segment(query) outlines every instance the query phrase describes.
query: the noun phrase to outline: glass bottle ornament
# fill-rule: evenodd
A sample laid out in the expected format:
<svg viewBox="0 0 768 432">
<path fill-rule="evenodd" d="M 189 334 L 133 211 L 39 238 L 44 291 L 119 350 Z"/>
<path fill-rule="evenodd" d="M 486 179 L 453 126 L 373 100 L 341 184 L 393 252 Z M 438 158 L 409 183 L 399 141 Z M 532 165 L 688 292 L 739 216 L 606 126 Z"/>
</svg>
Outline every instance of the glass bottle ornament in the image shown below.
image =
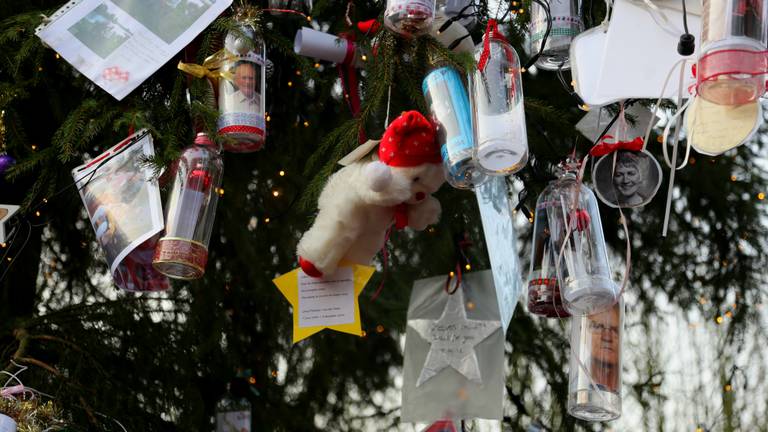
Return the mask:
<svg viewBox="0 0 768 432">
<path fill-rule="evenodd" d="M 219 80 L 218 99 L 219 110 L 218 133 L 231 138 L 224 143 L 223 150 L 233 152 L 253 152 L 261 149 L 265 141 L 265 121 L 266 57 L 265 46 L 261 38 L 257 37 L 253 28 L 250 24 L 241 23 L 238 28 L 226 34 L 224 48 L 227 55 L 222 64 L 222 76 Z"/>
<path fill-rule="evenodd" d="M 392 31 L 407 37 L 412 37 L 429 33 L 435 13 L 435 0 L 387 0 L 384 16 L 384 25 Z"/>
<path fill-rule="evenodd" d="M 226 393 L 217 404 L 216 409 L 216 432 L 250 432 L 251 428 L 252 406 L 248 399 L 242 395 L 243 391 L 233 393 L 232 390 L 237 390 L 237 385 L 233 388 L 231 384 L 228 384 Z"/>
<path fill-rule="evenodd" d="M 701 48 L 696 72 L 699 96 L 708 101 L 720 105 L 741 105 L 755 101 L 765 93 L 766 87 L 765 75 L 768 71 L 766 47 L 766 27 L 768 20 L 768 8 L 763 0 L 710 0 L 703 3 L 702 17 Z"/>
<path fill-rule="evenodd" d="M 541 194 L 537 200 L 534 223 L 531 261 L 528 282 L 528 312 L 547 317 L 569 317 L 570 313 L 565 308 L 562 302 L 556 270 L 555 261 L 557 256 L 551 242 L 551 232 L 547 212 L 553 208 L 552 203 L 548 201 L 552 196 L 552 189 L 555 183 L 550 183 Z"/>
<path fill-rule="evenodd" d="M 622 339 L 624 315 L 624 302 L 620 299 L 612 307 L 599 313 L 571 318 L 571 346 L 569 368 L 569 380 L 568 411 L 570 415 L 583 420 L 592 421 L 607 421 L 617 419 L 621 414 L 621 366 Z"/>
<path fill-rule="evenodd" d="M 452 66 L 438 66 L 426 75 L 423 82 L 422 88 L 430 111 L 431 119 L 436 128 L 436 136 L 441 149 L 441 154 L 446 172 L 447 181 L 454 187 L 462 189 L 472 189 L 476 185 L 482 183 L 487 177 L 478 169 L 473 159 L 473 149 L 474 135 L 472 127 L 472 119 L 467 91 L 460 75 Z"/>
<path fill-rule="evenodd" d="M 193 145 L 184 150 L 176 164 L 174 182 L 167 201 L 165 234 L 159 241 L 154 253 L 153 266 L 168 277 L 186 280 L 200 278 L 204 273 L 208 255 L 208 247 L 215 215 L 219 187 L 221 183 L 223 167 L 222 160 L 214 144 L 205 133 L 198 133 Z"/>
<path fill-rule="evenodd" d="M 583 23 L 580 16 L 581 0 L 542 0 L 547 8 L 536 2 L 531 3 L 531 18 L 528 37 L 528 50 L 530 55 L 534 55 L 541 50 L 540 55 L 536 62 L 535 66 L 544 70 L 570 69 L 570 45 L 573 39 L 583 31 Z M 547 7 L 551 20 L 551 27 L 542 51 L 541 43 L 546 34 L 548 24 Z"/>
<path fill-rule="evenodd" d="M 507 175 L 517 172 L 525 166 L 528 160 L 528 149 L 519 58 L 514 49 L 498 31 L 495 20 L 490 20 L 481 45 L 476 49 L 475 58 L 478 62 L 478 67 L 470 77 L 471 98 L 475 141 L 474 157 L 478 166 L 490 175 Z"/>
<path fill-rule="evenodd" d="M 564 306 L 573 315 L 581 315 L 598 312 L 614 304 L 618 299 L 620 287 L 612 281 L 607 251 L 604 238 L 597 200 L 593 192 L 578 180 L 576 174 L 580 165 L 576 162 L 569 161 L 562 165 L 560 177 L 549 185 L 541 195 L 537 207 L 541 205 L 546 213 L 552 249 L 555 258 L 557 277 Z"/>
</svg>

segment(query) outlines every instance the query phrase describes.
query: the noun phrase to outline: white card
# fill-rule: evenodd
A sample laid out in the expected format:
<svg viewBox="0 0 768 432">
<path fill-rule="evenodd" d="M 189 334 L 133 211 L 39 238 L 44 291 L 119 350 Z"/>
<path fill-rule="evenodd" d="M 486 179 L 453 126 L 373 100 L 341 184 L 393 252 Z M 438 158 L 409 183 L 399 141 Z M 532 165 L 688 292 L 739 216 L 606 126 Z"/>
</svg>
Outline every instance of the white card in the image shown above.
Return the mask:
<svg viewBox="0 0 768 432">
<path fill-rule="evenodd" d="M 475 191 L 480 211 L 485 238 L 490 259 L 498 306 L 500 311 L 500 317 L 505 333 L 510 322 L 519 297 L 522 290 L 521 272 L 517 248 L 517 238 L 513 223 L 513 217 L 510 209 L 507 184 L 504 177 L 491 177 L 481 185 L 476 186 Z"/>
<path fill-rule="evenodd" d="M 327 326 L 354 323 L 354 273 L 352 267 L 340 267 L 333 275 L 316 278 L 306 275 L 303 271 L 299 271 L 298 289 L 299 301 L 299 327 Z"/>
<path fill-rule="evenodd" d="M 48 23 L 38 27 L 36 33 L 39 37 L 79 71 L 118 100 L 122 99 L 188 44 L 231 4 L 233 0 L 178 0 L 174 1 L 118 0 L 72 0 L 54 14 Z"/>
</svg>

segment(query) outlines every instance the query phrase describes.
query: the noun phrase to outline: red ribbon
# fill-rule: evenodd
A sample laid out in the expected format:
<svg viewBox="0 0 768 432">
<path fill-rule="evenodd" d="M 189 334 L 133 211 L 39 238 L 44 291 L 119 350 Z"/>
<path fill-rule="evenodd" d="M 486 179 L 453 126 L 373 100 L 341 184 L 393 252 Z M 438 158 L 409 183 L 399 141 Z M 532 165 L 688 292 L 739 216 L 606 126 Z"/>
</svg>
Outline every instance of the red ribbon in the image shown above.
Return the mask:
<svg viewBox="0 0 768 432">
<path fill-rule="evenodd" d="M 484 70 L 490 56 L 490 40 L 493 39 L 509 44 L 505 38 L 498 30 L 498 22 L 494 19 L 490 19 L 488 22 L 483 40 L 483 50 L 478 62 L 478 68 L 480 71 Z M 507 47 L 505 50 L 506 57 L 510 60 L 512 60 L 512 54 Z"/>
<path fill-rule="evenodd" d="M 611 135 L 606 135 L 602 138 L 601 143 L 596 145 L 590 150 L 589 154 L 594 157 L 598 157 L 606 155 L 616 151 L 623 150 L 637 152 L 643 150 L 644 141 L 640 136 L 631 141 L 608 142 L 609 139 L 613 140 L 615 138 Z"/>
<path fill-rule="evenodd" d="M 407 211 L 408 207 L 406 203 L 402 203 L 394 206 L 394 211 L 395 229 L 401 230 L 405 228 L 408 224 L 408 218 Z"/>
<path fill-rule="evenodd" d="M 354 65 L 355 43 L 355 36 L 351 32 L 347 33 L 342 33 L 338 36 L 347 41 L 347 50 L 343 62 L 337 65 L 337 68 L 341 82 L 343 91 L 353 117 L 358 117 L 361 110 L 361 101 L 358 82 L 357 71 Z M 361 128 L 358 139 L 360 144 L 364 143 L 367 139 L 362 128 Z"/>
</svg>

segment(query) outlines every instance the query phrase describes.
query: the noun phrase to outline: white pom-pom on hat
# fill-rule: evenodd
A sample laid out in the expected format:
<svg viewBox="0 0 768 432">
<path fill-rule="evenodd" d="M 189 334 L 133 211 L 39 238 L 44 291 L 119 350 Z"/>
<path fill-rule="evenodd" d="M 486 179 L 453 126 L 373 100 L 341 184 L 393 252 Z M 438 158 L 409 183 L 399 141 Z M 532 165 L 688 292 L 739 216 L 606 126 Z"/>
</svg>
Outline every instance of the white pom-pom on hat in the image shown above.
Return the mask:
<svg viewBox="0 0 768 432">
<path fill-rule="evenodd" d="M 364 174 L 371 190 L 376 192 L 380 192 L 386 189 L 392 181 L 392 173 L 390 167 L 380 161 L 376 160 L 366 165 L 364 169 Z"/>
</svg>

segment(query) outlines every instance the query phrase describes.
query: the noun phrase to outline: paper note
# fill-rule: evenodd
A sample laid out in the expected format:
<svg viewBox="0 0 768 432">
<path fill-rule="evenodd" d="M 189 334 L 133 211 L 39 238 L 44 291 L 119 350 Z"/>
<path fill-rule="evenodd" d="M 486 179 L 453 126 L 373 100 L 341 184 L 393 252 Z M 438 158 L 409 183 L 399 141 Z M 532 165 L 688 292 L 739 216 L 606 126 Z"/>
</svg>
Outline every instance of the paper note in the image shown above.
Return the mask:
<svg viewBox="0 0 768 432">
<path fill-rule="evenodd" d="M 480 209 L 481 218 L 491 265 L 501 320 L 505 333 L 510 322 L 520 294 L 522 290 L 522 284 L 518 254 L 516 233 L 513 224 L 513 217 L 511 213 L 506 182 L 504 177 L 492 177 L 487 181 L 476 187 L 475 191 Z"/>
<path fill-rule="evenodd" d="M 325 326 L 352 323 L 354 319 L 354 301 L 355 297 L 354 288 L 353 269 L 349 267 L 341 267 L 332 275 L 319 278 L 314 278 L 307 275 L 302 271 L 299 272 L 299 327 Z"/>
</svg>

